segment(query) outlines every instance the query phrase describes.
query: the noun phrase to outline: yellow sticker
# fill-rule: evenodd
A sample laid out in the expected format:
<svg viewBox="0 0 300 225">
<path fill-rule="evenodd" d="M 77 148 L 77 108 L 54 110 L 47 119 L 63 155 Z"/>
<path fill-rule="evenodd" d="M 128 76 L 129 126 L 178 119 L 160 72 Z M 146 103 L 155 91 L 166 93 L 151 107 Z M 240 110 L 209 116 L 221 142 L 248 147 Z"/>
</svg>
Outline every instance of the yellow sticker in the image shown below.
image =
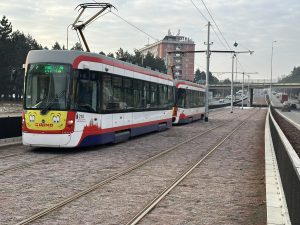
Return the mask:
<svg viewBox="0 0 300 225">
<path fill-rule="evenodd" d="M 65 128 L 66 124 L 67 116 L 67 112 L 65 111 L 50 111 L 45 115 L 41 115 L 40 110 L 26 110 L 24 112 L 26 127 L 29 129 L 33 130 L 50 131 L 62 130 Z"/>
</svg>

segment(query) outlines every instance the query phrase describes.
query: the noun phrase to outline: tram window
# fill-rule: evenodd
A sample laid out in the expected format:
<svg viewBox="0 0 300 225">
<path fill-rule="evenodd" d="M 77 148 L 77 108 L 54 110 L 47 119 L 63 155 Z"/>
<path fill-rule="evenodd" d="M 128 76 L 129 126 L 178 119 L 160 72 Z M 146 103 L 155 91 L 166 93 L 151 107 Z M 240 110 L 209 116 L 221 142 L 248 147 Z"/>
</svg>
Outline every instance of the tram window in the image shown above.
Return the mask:
<svg viewBox="0 0 300 225">
<path fill-rule="evenodd" d="M 78 82 L 77 89 L 76 94 L 77 92 L 77 100 L 76 109 L 79 110 L 95 112 L 97 111 L 97 81 L 93 81 L 84 79 L 80 79 Z"/>
<path fill-rule="evenodd" d="M 110 102 L 107 109 L 114 110 L 122 110 L 126 108 L 127 107 L 123 100 L 123 96 L 122 81 L 122 77 L 114 76 L 113 78 L 112 76 L 113 90 L 113 102 Z"/>
<path fill-rule="evenodd" d="M 173 106 L 174 102 L 174 87 L 168 86 L 168 99 L 169 107 Z"/>
<path fill-rule="evenodd" d="M 143 88 L 143 81 L 135 79 L 133 81 L 133 107 L 136 109 L 140 109 L 144 107 L 143 104 L 142 100 Z"/>
<path fill-rule="evenodd" d="M 73 85 L 74 97 L 71 108 L 75 109 L 76 110 L 90 112 L 95 112 L 99 111 L 98 96 L 98 92 L 97 92 L 99 84 L 99 80 L 98 80 L 96 72 L 91 71 L 87 70 L 76 70 L 74 74 L 74 80 Z"/>
<path fill-rule="evenodd" d="M 124 92 L 124 101 L 127 107 L 127 109 L 132 109 L 133 107 L 133 96 L 132 83 L 132 79 L 127 78 L 123 78 Z"/>
<path fill-rule="evenodd" d="M 150 86 L 150 108 L 155 108 L 159 105 L 157 104 L 158 102 L 158 97 L 157 92 L 158 94 L 157 89 L 157 84 L 153 83 L 151 83 Z"/>
<path fill-rule="evenodd" d="M 159 85 L 159 104 L 161 108 L 165 108 L 168 107 L 168 86 L 164 85 Z"/>
<path fill-rule="evenodd" d="M 191 91 L 190 90 L 186 90 L 185 100 L 185 104 L 184 108 L 190 108 L 191 93 Z"/>
<path fill-rule="evenodd" d="M 177 89 L 177 106 L 180 108 L 184 108 L 185 102 L 185 94 L 186 94 L 184 89 Z"/>
<path fill-rule="evenodd" d="M 108 103 L 112 102 L 113 100 L 113 93 L 112 84 L 112 80 L 110 75 L 103 75 L 102 78 L 102 102 L 101 109 L 103 110 L 107 110 L 108 108 Z"/>
<path fill-rule="evenodd" d="M 150 100 L 150 95 L 149 82 L 145 82 L 144 81 L 143 86 L 142 101 L 144 108 L 150 108 L 151 103 Z"/>
</svg>

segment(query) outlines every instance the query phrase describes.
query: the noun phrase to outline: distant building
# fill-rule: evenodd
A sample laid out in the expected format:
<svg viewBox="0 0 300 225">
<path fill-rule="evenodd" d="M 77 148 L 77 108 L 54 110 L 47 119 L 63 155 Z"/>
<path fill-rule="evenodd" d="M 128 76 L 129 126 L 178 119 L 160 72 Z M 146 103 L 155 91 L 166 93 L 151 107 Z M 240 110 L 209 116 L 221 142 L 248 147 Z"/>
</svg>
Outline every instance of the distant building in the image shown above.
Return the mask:
<svg viewBox="0 0 300 225">
<path fill-rule="evenodd" d="M 181 54 L 167 54 L 167 52 L 172 51 L 195 51 L 195 43 L 189 38 L 180 35 L 180 30 L 176 36 L 171 34 L 169 29 L 168 35 L 163 38 L 163 40 L 150 44 L 146 45 L 144 48 L 140 49 L 141 53 L 145 55 L 149 52 L 153 54 L 155 57 L 157 56 L 163 59 L 168 69 L 168 74 L 172 74 L 171 66 L 173 66 L 174 74 L 176 78 L 181 79 L 193 81 L 194 79 L 194 53 L 187 53 L 183 55 Z"/>
</svg>

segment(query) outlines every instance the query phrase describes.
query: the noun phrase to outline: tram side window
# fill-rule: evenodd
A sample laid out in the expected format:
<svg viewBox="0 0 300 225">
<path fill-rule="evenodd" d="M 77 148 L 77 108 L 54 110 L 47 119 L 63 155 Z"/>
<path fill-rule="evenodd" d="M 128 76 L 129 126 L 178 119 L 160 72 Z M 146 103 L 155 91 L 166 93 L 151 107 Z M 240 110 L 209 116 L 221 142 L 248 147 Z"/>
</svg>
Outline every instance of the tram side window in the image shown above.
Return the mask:
<svg viewBox="0 0 300 225">
<path fill-rule="evenodd" d="M 158 87 L 157 87 L 158 85 L 154 83 L 150 83 L 150 108 L 157 108 L 158 106 L 158 90 L 157 92 Z"/>
<path fill-rule="evenodd" d="M 194 108 L 197 107 L 196 97 L 196 93 L 198 93 L 194 90 L 191 90 L 191 100 L 190 107 Z"/>
<path fill-rule="evenodd" d="M 98 82 L 96 79 L 92 80 L 90 79 L 89 72 L 87 71 L 80 71 L 77 85 L 76 94 L 76 101 L 75 108 L 78 110 L 88 111 L 95 112 L 97 111 L 97 90 Z"/>
<path fill-rule="evenodd" d="M 195 97 L 196 95 L 195 99 L 196 103 L 196 107 L 200 107 L 201 106 L 200 101 L 200 93 L 201 92 L 197 91 Z"/>
<path fill-rule="evenodd" d="M 110 107 L 109 104 L 109 103 L 113 101 L 112 83 L 112 80 L 110 75 L 103 75 L 102 78 L 102 103 L 101 108 L 102 110 L 106 110 Z"/>
<path fill-rule="evenodd" d="M 159 88 L 159 102 L 160 108 L 167 108 L 168 106 L 168 86 L 159 84 L 158 86 Z"/>
<path fill-rule="evenodd" d="M 123 84 L 124 98 L 124 102 L 126 106 L 126 110 L 127 108 L 128 110 L 133 109 L 133 92 L 132 83 L 132 79 L 128 78 L 123 78 Z"/>
<path fill-rule="evenodd" d="M 143 91 L 142 98 L 143 104 L 145 108 L 150 108 L 151 104 L 150 97 L 150 90 L 149 85 L 150 87 L 150 83 L 145 81 L 144 83 L 143 81 Z"/>
<path fill-rule="evenodd" d="M 133 81 L 133 107 L 136 109 L 141 109 L 145 107 L 145 99 L 143 97 L 143 81 L 135 79 Z"/>
<path fill-rule="evenodd" d="M 202 107 L 203 106 L 205 105 L 205 97 L 206 99 L 205 93 L 201 92 Z"/>
</svg>

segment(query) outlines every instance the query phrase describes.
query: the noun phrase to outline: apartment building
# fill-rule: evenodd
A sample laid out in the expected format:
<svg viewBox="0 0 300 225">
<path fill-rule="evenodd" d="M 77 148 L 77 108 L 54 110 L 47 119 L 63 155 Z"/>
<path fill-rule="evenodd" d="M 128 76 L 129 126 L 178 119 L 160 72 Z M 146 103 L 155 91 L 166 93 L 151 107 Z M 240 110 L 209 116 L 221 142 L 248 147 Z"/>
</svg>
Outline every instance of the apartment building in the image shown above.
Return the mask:
<svg viewBox="0 0 300 225">
<path fill-rule="evenodd" d="M 168 74 L 172 74 L 171 66 L 173 66 L 173 73 L 177 79 L 182 79 L 192 81 L 194 80 L 194 53 L 187 53 L 183 54 L 179 53 L 181 51 L 195 51 L 195 43 L 189 38 L 180 35 L 179 31 L 177 35 L 172 35 L 170 31 L 169 31 L 167 36 L 164 37 L 163 40 L 150 44 L 146 45 L 144 48 L 140 49 L 141 53 L 145 55 L 149 52 L 153 54 L 155 57 L 157 56 L 163 59 L 168 69 Z M 173 51 L 178 51 L 177 53 L 167 54 Z"/>
</svg>

